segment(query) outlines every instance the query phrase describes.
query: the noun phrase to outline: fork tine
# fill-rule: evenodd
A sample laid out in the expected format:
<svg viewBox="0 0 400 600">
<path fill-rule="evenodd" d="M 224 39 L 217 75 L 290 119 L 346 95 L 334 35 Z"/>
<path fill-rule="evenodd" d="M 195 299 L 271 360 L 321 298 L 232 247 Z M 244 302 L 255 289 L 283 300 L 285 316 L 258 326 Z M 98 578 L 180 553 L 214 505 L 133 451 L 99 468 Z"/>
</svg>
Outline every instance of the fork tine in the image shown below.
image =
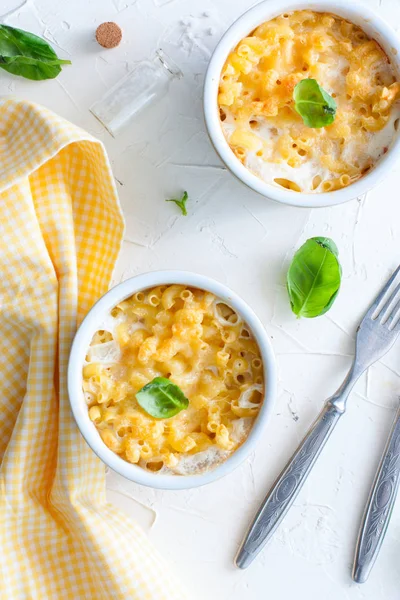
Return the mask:
<svg viewBox="0 0 400 600">
<path fill-rule="evenodd" d="M 395 331 L 395 332 L 400 330 L 400 303 L 399 301 L 396 305 L 396 309 L 392 311 L 392 315 L 388 321 L 388 327 L 390 331 Z"/>
<path fill-rule="evenodd" d="M 398 295 L 400 290 L 400 282 L 395 288 L 386 302 L 379 312 L 378 316 L 382 325 L 389 319 L 389 317 L 393 315 L 398 304 L 399 299 Z"/>
<path fill-rule="evenodd" d="M 365 316 L 376 318 L 380 314 L 382 309 L 374 316 L 374 314 L 378 307 L 381 302 L 385 296 L 400 271 L 400 265 L 399 265 L 387 282 L 370 307 Z"/>
</svg>

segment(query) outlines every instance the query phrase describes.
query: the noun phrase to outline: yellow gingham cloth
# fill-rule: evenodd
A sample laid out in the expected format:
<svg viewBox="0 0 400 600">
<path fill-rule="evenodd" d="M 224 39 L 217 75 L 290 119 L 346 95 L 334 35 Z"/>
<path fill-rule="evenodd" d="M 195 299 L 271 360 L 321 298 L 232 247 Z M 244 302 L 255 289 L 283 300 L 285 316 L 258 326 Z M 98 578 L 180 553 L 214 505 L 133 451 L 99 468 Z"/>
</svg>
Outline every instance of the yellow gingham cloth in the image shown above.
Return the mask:
<svg viewBox="0 0 400 600">
<path fill-rule="evenodd" d="M 124 225 L 109 163 L 102 144 L 86 133 L 43 108 L 27 102 L 13 99 L 0 99 L 0 460 L 0 600 L 111 600 L 180 600 L 183 595 L 162 559 L 150 545 L 144 533 L 131 521 L 106 502 L 104 466 L 84 442 L 71 414 L 66 389 L 66 371 L 70 345 L 77 325 L 96 300 L 107 290 L 121 243 Z"/>
</svg>

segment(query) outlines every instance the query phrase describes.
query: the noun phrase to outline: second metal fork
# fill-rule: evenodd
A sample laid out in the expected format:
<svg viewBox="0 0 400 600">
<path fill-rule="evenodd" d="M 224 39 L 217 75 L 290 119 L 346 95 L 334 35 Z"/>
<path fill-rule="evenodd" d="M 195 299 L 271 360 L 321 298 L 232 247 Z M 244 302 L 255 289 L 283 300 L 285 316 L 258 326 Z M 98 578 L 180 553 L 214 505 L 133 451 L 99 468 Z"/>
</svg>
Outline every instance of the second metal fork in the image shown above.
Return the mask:
<svg viewBox="0 0 400 600">
<path fill-rule="evenodd" d="M 365 315 L 357 331 L 355 356 L 350 370 L 343 383 L 334 395 L 327 400 L 324 408 L 289 462 L 279 476 L 257 512 L 236 557 L 235 562 L 239 568 L 247 568 L 270 538 L 288 511 L 305 481 L 321 451 L 341 416 L 345 412 L 347 399 L 354 385 L 367 368 L 385 355 L 393 345 L 400 332 L 400 283 L 391 291 L 392 286 L 400 270 L 400 265 L 394 273 Z"/>
</svg>

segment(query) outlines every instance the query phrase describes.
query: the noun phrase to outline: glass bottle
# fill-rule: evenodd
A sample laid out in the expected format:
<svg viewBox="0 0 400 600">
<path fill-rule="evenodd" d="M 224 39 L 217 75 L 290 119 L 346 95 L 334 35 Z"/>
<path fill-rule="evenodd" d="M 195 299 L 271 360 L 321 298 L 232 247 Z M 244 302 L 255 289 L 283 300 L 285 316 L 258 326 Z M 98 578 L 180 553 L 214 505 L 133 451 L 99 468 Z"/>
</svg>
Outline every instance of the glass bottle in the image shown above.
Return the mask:
<svg viewBox="0 0 400 600">
<path fill-rule="evenodd" d="M 131 122 L 134 117 L 145 108 L 165 95 L 172 80 L 183 78 L 182 72 L 162 50 L 158 48 L 153 59 L 144 61 L 138 64 L 133 71 L 128 74 L 114 86 L 99 100 L 89 108 L 92 113 L 114 137 Z"/>
</svg>

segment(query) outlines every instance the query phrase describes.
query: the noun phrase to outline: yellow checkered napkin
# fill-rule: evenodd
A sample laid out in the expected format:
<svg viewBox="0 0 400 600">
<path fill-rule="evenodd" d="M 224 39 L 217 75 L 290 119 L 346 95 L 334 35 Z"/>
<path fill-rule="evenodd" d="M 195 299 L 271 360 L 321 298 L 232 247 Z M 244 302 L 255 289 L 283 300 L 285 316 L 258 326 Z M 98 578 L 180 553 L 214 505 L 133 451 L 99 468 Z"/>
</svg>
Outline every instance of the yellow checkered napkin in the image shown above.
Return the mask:
<svg viewBox="0 0 400 600">
<path fill-rule="evenodd" d="M 0 527 L 0 600 L 111 600 L 178 600 L 184 598 L 167 567 L 138 527 L 105 501 L 104 467 L 83 440 L 71 416 L 66 389 L 66 373 L 69 349 L 77 324 L 92 305 L 107 289 L 123 236 L 123 221 L 109 164 L 102 144 L 74 126 L 41 107 L 13 99 L 1 99 L 0 104 Z"/>
</svg>

